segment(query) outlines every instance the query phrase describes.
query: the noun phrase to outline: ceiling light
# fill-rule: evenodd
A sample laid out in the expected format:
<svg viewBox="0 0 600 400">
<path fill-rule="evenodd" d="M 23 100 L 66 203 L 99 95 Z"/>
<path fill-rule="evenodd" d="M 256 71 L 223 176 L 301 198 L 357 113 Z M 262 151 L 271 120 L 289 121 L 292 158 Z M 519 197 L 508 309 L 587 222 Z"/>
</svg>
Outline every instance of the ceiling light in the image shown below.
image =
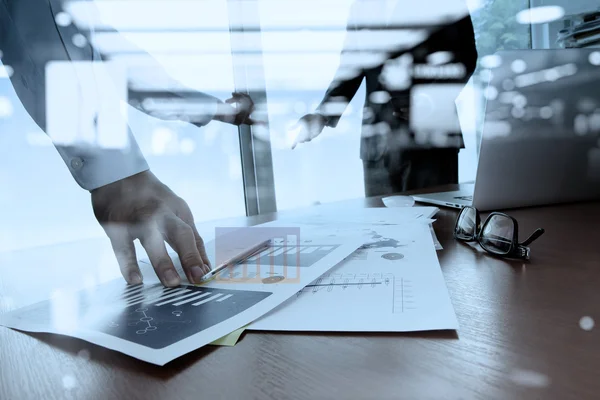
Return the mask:
<svg viewBox="0 0 600 400">
<path fill-rule="evenodd" d="M 563 8 L 559 6 L 541 6 L 527 9 L 520 11 L 516 16 L 517 22 L 524 24 L 539 24 L 551 22 L 557 20 L 561 18 L 566 14 Z"/>
</svg>

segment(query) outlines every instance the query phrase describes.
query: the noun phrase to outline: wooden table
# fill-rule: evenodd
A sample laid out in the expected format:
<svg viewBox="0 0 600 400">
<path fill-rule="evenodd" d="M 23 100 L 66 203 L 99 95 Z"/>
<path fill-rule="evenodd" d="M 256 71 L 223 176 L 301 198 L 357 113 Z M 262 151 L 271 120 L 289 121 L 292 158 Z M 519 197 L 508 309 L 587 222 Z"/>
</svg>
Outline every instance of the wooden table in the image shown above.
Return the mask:
<svg viewBox="0 0 600 400">
<path fill-rule="evenodd" d="M 518 219 L 522 238 L 540 226 L 546 229 L 545 235 L 532 245 L 532 260 L 528 263 L 504 261 L 489 256 L 477 248 L 455 242 L 451 233 L 457 211 L 442 209 L 434 226 L 444 249 L 438 253 L 443 271 L 460 324 L 458 332 L 437 332 L 402 334 L 279 334 L 248 332 L 234 348 L 206 346 L 163 367 L 159 367 L 74 339 L 43 334 L 28 334 L 0 328 L 0 399 L 220 399 L 326 399 L 600 399 L 600 242 L 597 231 L 600 224 L 600 203 L 583 203 L 509 211 Z M 33 265 L 25 251 L 16 257 L 22 260 L 23 271 L 34 274 L 34 283 L 60 274 L 60 279 L 85 279 L 83 273 L 64 272 L 56 265 Z M 17 298 L 32 286 L 21 281 L 4 267 L 0 272 L 0 296 Z M 382 206 L 380 198 L 342 202 L 335 207 Z M 277 214 L 237 220 L 241 224 L 254 224 L 274 219 Z M 591 330 L 582 329 L 580 322 L 584 316 L 597 321 Z M 98 248 L 98 241 L 77 244 L 87 252 Z M 5 311 L 16 305 L 0 303 Z M 590 320 L 586 318 L 582 326 L 590 329 Z M 53 249 L 48 248 L 48 260 L 52 260 Z M 111 264 L 106 254 L 103 262 Z"/>
</svg>

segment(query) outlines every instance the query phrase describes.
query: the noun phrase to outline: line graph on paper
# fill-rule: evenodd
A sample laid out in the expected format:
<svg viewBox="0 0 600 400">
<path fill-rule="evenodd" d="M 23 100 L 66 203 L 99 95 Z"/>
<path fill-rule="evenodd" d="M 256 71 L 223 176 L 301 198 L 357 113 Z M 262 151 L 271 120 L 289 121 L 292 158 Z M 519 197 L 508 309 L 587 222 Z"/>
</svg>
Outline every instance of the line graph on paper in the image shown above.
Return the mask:
<svg viewBox="0 0 600 400">
<path fill-rule="evenodd" d="M 417 307 L 413 281 L 390 273 L 332 273 L 324 275 L 305 287 L 295 295 L 299 299 L 316 296 L 334 296 L 339 297 L 339 301 L 343 301 L 347 297 L 348 301 L 363 301 L 365 305 L 391 307 L 391 313 L 402 313 L 416 310 Z"/>
</svg>

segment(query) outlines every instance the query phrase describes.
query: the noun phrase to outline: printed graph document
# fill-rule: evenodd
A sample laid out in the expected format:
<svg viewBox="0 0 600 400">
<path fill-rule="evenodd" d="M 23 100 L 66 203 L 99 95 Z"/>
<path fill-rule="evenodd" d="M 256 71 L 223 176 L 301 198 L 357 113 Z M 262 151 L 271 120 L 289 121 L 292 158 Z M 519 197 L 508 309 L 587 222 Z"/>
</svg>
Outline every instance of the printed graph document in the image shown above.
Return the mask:
<svg viewBox="0 0 600 400">
<path fill-rule="evenodd" d="M 363 235 L 365 244 L 339 265 L 321 276 L 298 292 L 289 300 L 248 327 L 252 330 L 295 331 L 413 331 L 458 329 L 458 324 L 440 267 L 428 223 L 413 223 L 394 226 L 355 226 L 355 235 Z M 302 235 L 311 232 L 324 233 L 325 228 L 301 226 Z M 330 238 L 350 234 L 339 229 L 330 229 Z"/>
<path fill-rule="evenodd" d="M 434 223 L 432 219 L 439 210 L 437 207 L 404 207 L 386 208 L 342 209 L 336 208 L 332 205 L 325 205 L 318 207 L 312 208 L 303 215 L 299 216 L 297 214 L 292 217 L 287 217 L 284 215 L 277 220 L 271 223 L 264 224 L 261 226 L 294 226 L 303 225 L 320 226 L 324 228 L 336 227 L 338 229 L 345 228 L 350 231 L 357 227 L 366 225 L 375 227 L 376 226 L 395 225 L 409 222 Z M 436 236 L 433 228 L 430 224 L 430 231 L 437 251 L 443 249 Z"/>
<path fill-rule="evenodd" d="M 174 359 L 223 337 L 255 320 L 293 296 L 305 286 L 347 257 L 363 244 L 361 238 L 332 238 L 304 234 L 301 239 L 288 236 L 282 238 L 274 237 L 272 243 L 261 254 L 268 255 L 264 260 L 258 257 L 225 270 L 213 280 L 201 286 L 185 285 L 175 288 L 166 288 L 152 278 L 154 273 L 148 263 L 143 264 L 144 284 L 131 286 L 119 279 L 74 292 L 57 292 L 51 299 L 0 315 L 0 325 L 24 331 L 61 334 L 79 338 L 157 365 L 163 365 Z M 214 242 L 207 243 L 207 250 L 215 256 Z"/>
<path fill-rule="evenodd" d="M 282 213 L 278 218 L 274 225 L 283 226 L 291 226 L 306 225 L 330 227 L 335 226 L 350 226 L 356 224 L 385 225 L 394 225 L 411 221 L 427 222 L 440 210 L 436 207 L 425 207 L 369 208 L 355 209 L 339 208 L 332 205 L 325 205 L 309 209 L 305 213 L 295 212 L 293 216 L 289 217 Z M 271 223 L 260 225 L 265 226 L 271 225 Z"/>
</svg>

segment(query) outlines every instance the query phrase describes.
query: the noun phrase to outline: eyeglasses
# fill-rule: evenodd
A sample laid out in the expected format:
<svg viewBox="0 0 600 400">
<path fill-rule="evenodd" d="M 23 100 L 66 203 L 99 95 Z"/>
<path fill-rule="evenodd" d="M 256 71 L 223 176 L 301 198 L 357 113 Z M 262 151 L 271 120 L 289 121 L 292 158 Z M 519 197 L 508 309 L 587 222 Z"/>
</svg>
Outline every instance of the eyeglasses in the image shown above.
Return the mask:
<svg viewBox="0 0 600 400">
<path fill-rule="evenodd" d="M 503 213 L 497 212 L 490 213 L 482 225 L 479 212 L 476 208 L 468 206 L 462 209 L 457 218 L 454 230 L 454 235 L 455 239 L 467 242 L 476 241 L 483 249 L 492 254 L 509 258 L 523 259 L 528 260 L 530 256 L 530 250 L 527 246 L 538 238 L 545 232 L 543 228 L 538 228 L 532 235 L 520 244 L 518 240 L 518 224 L 515 218 Z"/>
</svg>

